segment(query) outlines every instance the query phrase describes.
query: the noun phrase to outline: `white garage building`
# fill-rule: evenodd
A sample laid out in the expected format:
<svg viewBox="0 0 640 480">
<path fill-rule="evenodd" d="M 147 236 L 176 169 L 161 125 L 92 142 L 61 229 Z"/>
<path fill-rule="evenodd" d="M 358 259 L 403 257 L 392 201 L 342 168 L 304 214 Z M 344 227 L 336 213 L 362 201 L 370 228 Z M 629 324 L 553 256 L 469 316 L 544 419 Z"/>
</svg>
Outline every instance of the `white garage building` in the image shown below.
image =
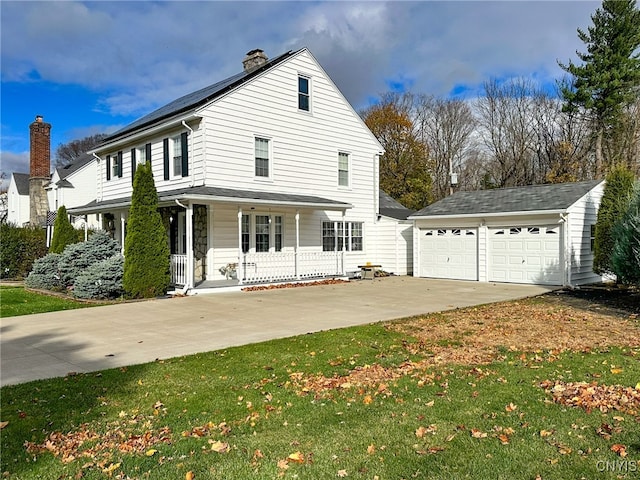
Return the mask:
<svg viewBox="0 0 640 480">
<path fill-rule="evenodd" d="M 603 180 L 572 183 L 529 186 L 469 192 L 458 192 L 419 211 L 409 217 L 413 222 L 414 276 L 478 281 L 559 285 L 577 285 L 602 281 L 602 277 L 593 272 L 593 242 L 597 213 L 604 187 Z"/>
</svg>

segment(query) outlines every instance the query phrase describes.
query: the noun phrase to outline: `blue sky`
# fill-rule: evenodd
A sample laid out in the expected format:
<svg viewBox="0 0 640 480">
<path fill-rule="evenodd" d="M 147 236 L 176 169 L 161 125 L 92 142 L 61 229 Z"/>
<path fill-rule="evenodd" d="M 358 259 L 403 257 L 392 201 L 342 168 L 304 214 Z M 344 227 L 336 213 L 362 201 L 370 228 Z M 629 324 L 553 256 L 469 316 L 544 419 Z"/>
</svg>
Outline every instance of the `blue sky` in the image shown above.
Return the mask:
<svg viewBox="0 0 640 480">
<path fill-rule="evenodd" d="M 354 107 L 361 109 L 383 92 L 408 90 L 440 96 L 458 95 L 472 99 L 485 79 L 518 76 L 530 78 L 547 86 L 563 75 L 556 61 L 576 60 L 575 50 L 584 50 L 575 29 L 589 27 L 591 15 L 601 2 L 573 1 L 504 1 L 340 2 L 140 1 L 134 2 L 0 1 L 0 6 L 1 64 L 0 171 L 7 173 L 28 171 L 29 125 L 38 114 L 52 125 L 52 157 L 58 144 L 99 132 L 110 133 L 174 99 L 241 71 L 241 61 L 247 51 L 261 47 L 270 58 L 296 48 L 308 47 Z"/>
</svg>

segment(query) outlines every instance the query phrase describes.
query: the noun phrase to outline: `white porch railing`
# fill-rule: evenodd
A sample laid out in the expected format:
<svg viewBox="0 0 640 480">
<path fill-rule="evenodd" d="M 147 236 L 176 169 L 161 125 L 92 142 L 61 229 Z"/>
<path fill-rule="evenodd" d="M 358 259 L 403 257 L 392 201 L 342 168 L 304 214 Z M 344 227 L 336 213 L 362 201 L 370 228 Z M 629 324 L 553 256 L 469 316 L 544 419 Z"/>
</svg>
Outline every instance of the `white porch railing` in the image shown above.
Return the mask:
<svg viewBox="0 0 640 480">
<path fill-rule="evenodd" d="M 186 283 L 187 259 L 187 255 L 172 254 L 170 257 L 170 265 L 171 283 L 174 285 L 185 285 Z"/>
<path fill-rule="evenodd" d="M 246 283 L 281 281 L 314 278 L 339 275 L 343 274 L 342 257 L 341 253 L 335 252 L 301 252 L 297 253 L 289 252 L 280 252 L 276 253 L 260 253 L 244 254 L 242 263 L 238 264 L 237 275 Z"/>
</svg>

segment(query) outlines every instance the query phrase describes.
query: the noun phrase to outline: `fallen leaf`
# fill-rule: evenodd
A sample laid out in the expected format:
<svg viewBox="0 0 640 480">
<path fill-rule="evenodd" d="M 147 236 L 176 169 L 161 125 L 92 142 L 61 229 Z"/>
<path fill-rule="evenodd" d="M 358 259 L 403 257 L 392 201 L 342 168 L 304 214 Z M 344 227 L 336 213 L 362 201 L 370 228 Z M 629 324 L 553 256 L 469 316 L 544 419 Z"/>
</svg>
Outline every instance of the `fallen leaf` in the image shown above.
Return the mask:
<svg viewBox="0 0 640 480">
<path fill-rule="evenodd" d="M 367 447 L 367 453 L 369 454 L 373 454 L 375 451 L 376 450 L 374 445 L 372 444 Z"/>
<path fill-rule="evenodd" d="M 623 372 L 623 368 L 611 368 L 610 370 L 612 374 L 619 374 Z"/>
<path fill-rule="evenodd" d="M 541 438 L 542 436 L 543 438 L 549 436 L 553 434 L 553 431 L 543 430 L 542 429 L 539 433 Z"/>
<path fill-rule="evenodd" d="M 373 401 L 372 397 L 369 395 L 368 395 L 364 397 L 363 402 L 366 405 L 368 405 L 372 403 Z"/>
<path fill-rule="evenodd" d="M 158 451 L 155 449 L 150 449 L 146 451 L 145 455 L 149 457 L 149 456 L 153 456 Z"/>
<path fill-rule="evenodd" d="M 626 446 L 625 446 L 621 444 L 615 444 L 611 446 L 611 451 L 612 451 L 618 454 L 619 456 L 624 458 L 628 455 L 626 451 Z"/>
<path fill-rule="evenodd" d="M 509 403 L 505 408 L 505 409 L 507 412 L 511 412 L 517 410 L 518 407 L 514 404 L 513 403 Z"/>
<path fill-rule="evenodd" d="M 102 472 L 108 475 L 111 476 L 112 473 L 120 467 L 121 463 L 120 462 L 118 463 L 111 463 L 108 467 L 103 469 Z"/>
<path fill-rule="evenodd" d="M 289 467 L 288 463 L 286 459 L 280 459 L 277 463 L 277 467 L 280 469 L 285 470 L 289 468 Z"/>
<path fill-rule="evenodd" d="M 337 476 L 342 478 L 348 476 L 347 471 L 343 469 L 337 472 Z"/>
<path fill-rule="evenodd" d="M 192 471 L 188 471 L 185 475 L 185 480 L 193 480 L 195 479 L 195 475 Z"/>
<path fill-rule="evenodd" d="M 0 422 L 0 430 L 5 428 L 9 423 L 8 421 L 4 421 Z"/>
<path fill-rule="evenodd" d="M 300 464 L 304 463 L 305 459 L 304 454 L 299 451 L 298 451 L 291 454 L 287 457 L 287 460 L 296 463 L 300 463 Z"/>
<path fill-rule="evenodd" d="M 472 430 L 471 428 L 471 436 L 474 438 L 485 438 L 487 437 L 487 433 L 483 432 L 478 429 L 473 428 Z"/>
<path fill-rule="evenodd" d="M 508 436 L 504 434 L 500 434 L 498 437 L 502 444 L 502 445 L 506 445 L 509 444 L 509 438 Z"/>
<path fill-rule="evenodd" d="M 211 450 L 216 452 L 219 453 L 227 453 L 230 449 L 229 444 L 225 442 L 215 441 L 211 443 Z"/>
</svg>

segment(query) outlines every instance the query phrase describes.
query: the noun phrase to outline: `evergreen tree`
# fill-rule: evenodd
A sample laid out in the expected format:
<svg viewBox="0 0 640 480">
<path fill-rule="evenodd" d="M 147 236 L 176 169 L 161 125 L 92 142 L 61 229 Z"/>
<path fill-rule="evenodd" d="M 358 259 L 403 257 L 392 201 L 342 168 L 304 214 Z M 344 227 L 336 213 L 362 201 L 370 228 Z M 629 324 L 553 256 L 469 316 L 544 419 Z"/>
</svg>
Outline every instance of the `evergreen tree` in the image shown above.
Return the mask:
<svg viewBox="0 0 640 480">
<path fill-rule="evenodd" d="M 165 294 L 170 282 L 170 254 L 167 234 L 158 209 L 158 198 L 150 163 L 138 166 L 134 178 L 132 198 L 125 241 L 125 257 L 123 283 L 123 288 L 128 296 L 134 298 L 147 298 Z"/>
<path fill-rule="evenodd" d="M 622 166 L 617 166 L 607 175 L 605 188 L 597 216 L 594 247 L 594 272 L 601 274 L 615 274 L 611 261 L 612 254 L 616 240 L 612 230 L 628 207 L 630 195 L 633 187 L 634 177 L 632 172 Z"/>
<path fill-rule="evenodd" d="M 59 207 L 53 229 L 53 234 L 49 251 L 52 253 L 62 253 L 67 246 L 78 242 L 78 234 L 70 222 L 68 216 L 65 205 Z"/>
<path fill-rule="evenodd" d="M 638 98 L 640 87 L 640 11 L 636 8 L 636 0 L 604 0 L 601 7 L 591 17 L 593 24 L 586 32 L 578 28 L 578 38 L 586 44 L 587 53 L 575 52 L 583 64 L 577 65 L 570 61 L 567 65 L 559 63 L 561 67 L 572 76 L 571 83 L 561 85 L 561 93 L 564 100 L 564 111 L 574 112 L 581 108 L 590 115 L 595 136 L 595 176 L 599 179 L 604 172 L 603 143 L 605 136 L 612 136 L 617 130 L 625 108 Z"/>
<path fill-rule="evenodd" d="M 613 229 L 613 235 L 615 239 L 615 243 L 611 259 L 612 268 L 618 279 L 624 283 L 633 284 L 640 286 L 640 181 L 637 181 L 634 186 L 629 204 L 627 209 L 620 220 L 616 223 Z"/>
</svg>

